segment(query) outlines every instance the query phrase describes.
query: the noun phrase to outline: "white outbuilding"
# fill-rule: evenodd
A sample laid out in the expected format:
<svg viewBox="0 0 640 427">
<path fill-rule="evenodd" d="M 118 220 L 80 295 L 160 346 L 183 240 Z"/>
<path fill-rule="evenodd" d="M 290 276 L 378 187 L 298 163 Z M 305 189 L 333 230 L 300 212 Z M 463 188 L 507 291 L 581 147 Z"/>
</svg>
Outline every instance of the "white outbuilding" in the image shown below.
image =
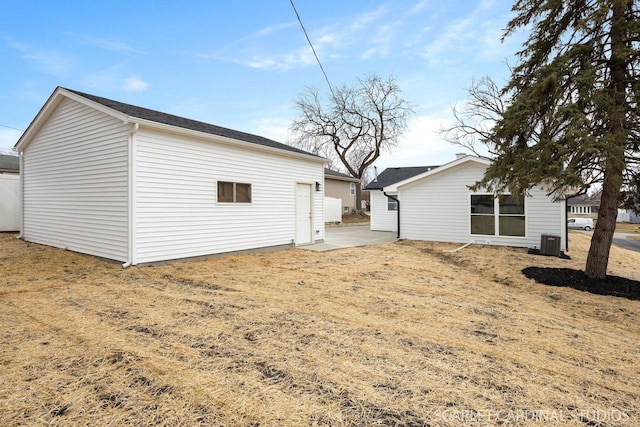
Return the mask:
<svg viewBox="0 0 640 427">
<path fill-rule="evenodd" d="M 249 250 L 310 244 L 324 241 L 323 193 L 320 187 L 324 180 L 325 159 L 270 139 L 58 87 L 49 98 L 15 146 L 21 157 L 22 199 L 21 237 L 26 240 L 120 261 L 129 265 Z"/>
<path fill-rule="evenodd" d="M 462 155 L 452 162 L 438 166 L 403 167 L 386 169 L 365 188 L 371 193 L 371 230 L 397 232 L 399 238 L 417 240 L 511 246 L 545 250 L 549 240 L 555 240 L 555 250 L 567 251 L 567 228 L 566 201 L 555 201 L 540 187 L 533 188 L 528 195 L 517 200 L 508 193 L 497 197 L 485 191 L 472 191 L 468 188 L 481 179 L 490 162 L 479 157 Z"/>
</svg>

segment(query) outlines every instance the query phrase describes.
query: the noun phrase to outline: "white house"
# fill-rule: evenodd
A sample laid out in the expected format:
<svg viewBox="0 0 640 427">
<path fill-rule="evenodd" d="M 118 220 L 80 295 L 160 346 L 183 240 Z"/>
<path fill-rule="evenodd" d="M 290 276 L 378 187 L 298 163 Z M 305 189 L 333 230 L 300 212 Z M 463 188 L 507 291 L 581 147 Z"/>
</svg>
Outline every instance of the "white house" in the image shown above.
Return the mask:
<svg viewBox="0 0 640 427">
<path fill-rule="evenodd" d="M 323 193 L 319 191 L 325 159 L 269 139 L 58 87 L 49 98 L 15 146 L 21 157 L 23 214 L 21 220 L 21 236 L 25 240 L 117 260 L 128 265 L 271 247 L 309 244 L 324 240 Z"/>
<path fill-rule="evenodd" d="M 632 210 L 626 209 L 618 209 L 617 220 L 615 221 L 620 222 L 633 223 L 637 224 L 640 223 L 640 215 Z"/>
<path fill-rule="evenodd" d="M 508 194 L 497 198 L 487 192 L 472 192 L 469 187 L 482 178 L 490 161 L 473 156 L 460 156 L 456 160 L 441 166 L 432 166 L 386 169 L 366 188 L 371 191 L 371 230 L 394 231 L 403 239 L 465 243 L 472 242 L 484 244 L 534 248 L 540 248 L 542 235 L 560 236 L 560 250 L 567 250 L 566 229 L 566 206 L 564 202 L 555 202 L 540 188 L 535 188 L 522 200 L 516 200 Z"/>
</svg>

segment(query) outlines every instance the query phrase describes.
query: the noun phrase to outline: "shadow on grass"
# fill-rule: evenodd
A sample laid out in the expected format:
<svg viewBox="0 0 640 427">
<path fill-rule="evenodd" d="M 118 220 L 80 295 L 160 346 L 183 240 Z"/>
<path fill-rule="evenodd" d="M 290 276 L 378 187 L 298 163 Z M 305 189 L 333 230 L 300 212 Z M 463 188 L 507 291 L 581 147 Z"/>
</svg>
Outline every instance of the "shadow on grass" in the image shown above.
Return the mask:
<svg viewBox="0 0 640 427">
<path fill-rule="evenodd" d="M 622 277 L 607 275 L 606 280 L 594 279 L 588 278 L 583 271 L 564 268 L 555 268 L 527 267 L 521 271 L 526 277 L 534 280 L 539 283 L 551 286 L 568 287 L 578 290 L 586 291 L 594 294 L 621 297 L 633 300 L 640 300 L 640 282 Z"/>
</svg>

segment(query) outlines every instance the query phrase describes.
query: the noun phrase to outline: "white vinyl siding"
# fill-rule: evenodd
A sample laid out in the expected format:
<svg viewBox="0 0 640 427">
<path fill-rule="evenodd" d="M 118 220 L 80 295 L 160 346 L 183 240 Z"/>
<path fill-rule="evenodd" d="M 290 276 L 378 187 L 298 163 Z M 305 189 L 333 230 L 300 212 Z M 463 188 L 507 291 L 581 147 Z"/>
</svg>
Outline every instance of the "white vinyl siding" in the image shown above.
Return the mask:
<svg viewBox="0 0 640 427">
<path fill-rule="evenodd" d="M 296 183 L 311 184 L 313 201 L 313 241 L 324 239 L 323 193 L 315 190 L 315 182 L 323 182 L 323 164 L 279 154 L 243 148 L 208 140 L 200 140 L 141 128 L 136 135 L 134 196 L 136 217 L 135 230 L 136 242 L 134 263 L 142 263 L 290 244 L 295 240 L 295 197 Z M 251 183 L 251 203 L 217 203 L 217 181 Z"/>
<path fill-rule="evenodd" d="M 23 236 L 26 240 L 117 260 L 125 261 L 127 257 L 127 148 L 129 126 L 101 112 L 66 98 L 57 107 L 25 150 L 23 175 L 24 187 L 24 211 Z"/>
<path fill-rule="evenodd" d="M 566 248 L 563 221 L 563 203 L 555 203 L 539 188 L 531 189 L 531 197 L 527 197 L 525 203 L 526 237 L 480 236 L 470 234 L 470 197 L 472 193 L 468 187 L 482 178 L 486 166 L 469 161 L 400 187 L 398 192 L 401 203 L 401 238 L 419 240 L 465 243 L 473 240 L 477 243 L 524 247 L 540 247 L 541 234 L 550 234 L 562 236 L 562 248 Z"/>
<path fill-rule="evenodd" d="M 370 229 L 374 231 L 392 231 L 397 232 L 397 217 L 398 211 L 396 210 L 388 211 L 388 198 L 379 190 L 370 190 L 371 216 Z M 400 209 L 404 209 L 404 205 L 402 204 Z M 395 196 L 395 193 L 387 193 Z"/>
</svg>

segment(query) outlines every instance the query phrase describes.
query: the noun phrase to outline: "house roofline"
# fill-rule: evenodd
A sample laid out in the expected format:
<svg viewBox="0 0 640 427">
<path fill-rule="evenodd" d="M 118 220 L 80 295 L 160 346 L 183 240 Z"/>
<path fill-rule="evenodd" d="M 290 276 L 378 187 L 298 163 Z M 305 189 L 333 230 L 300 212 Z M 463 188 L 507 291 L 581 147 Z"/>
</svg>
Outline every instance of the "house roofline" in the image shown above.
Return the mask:
<svg viewBox="0 0 640 427">
<path fill-rule="evenodd" d="M 492 162 L 488 159 L 470 155 L 466 155 L 466 156 L 459 158 L 438 167 L 390 185 L 386 186 L 381 190 L 386 191 L 397 192 L 399 187 L 402 187 L 417 181 L 439 174 L 444 173 L 450 169 L 468 162 L 472 162 L 488 166 Z"/>
<path fill-rule="evenodd" d="M 326 174 L 325 172 L 325 179 L 329 179 L 347 182 L 352 182 L 357 183 L 361 181 L 361 180 L 356 178 L 350 177 L 343 177 L 332 175 Z"/>
<path fill-rule="evenodd" d="M 329 163 L 328 159 L 309 154 L 300 153 L 267 146 L 209 133 L 157 122 L 150 120 L 133 117 L 128 117 L 127 122 L 131 124 L 137 123 L 142 127 L 144 127 L 161 130 L 177 134 L 187 135 L 201 139 L 247 148 L 252 150 L 273 153 L 282 156 L 297 158 L 324 164 Z"/>
<path fill-rule="evenodd" d="M 62 87 L 58 86 L 50 96 L 15 145 L 14 149 L 19 153 L 24 151 L 64 97 L 68 98 L 102 112 L 121 121 L 125 124 L 138 124 L 146 127 L 168 131 L 176 134 L 187 135 L 210 141 L 220 142 L 232 145 L 244 147 L 253 150 L 273 153 L 278 155 L 302 159 L 319 163 L 327 164 L 330 160 L 308 153 L 296 152 L 224 136 L 162 123 L 127 115 L 112 108 L 73 92 Z"/>
</svg>

